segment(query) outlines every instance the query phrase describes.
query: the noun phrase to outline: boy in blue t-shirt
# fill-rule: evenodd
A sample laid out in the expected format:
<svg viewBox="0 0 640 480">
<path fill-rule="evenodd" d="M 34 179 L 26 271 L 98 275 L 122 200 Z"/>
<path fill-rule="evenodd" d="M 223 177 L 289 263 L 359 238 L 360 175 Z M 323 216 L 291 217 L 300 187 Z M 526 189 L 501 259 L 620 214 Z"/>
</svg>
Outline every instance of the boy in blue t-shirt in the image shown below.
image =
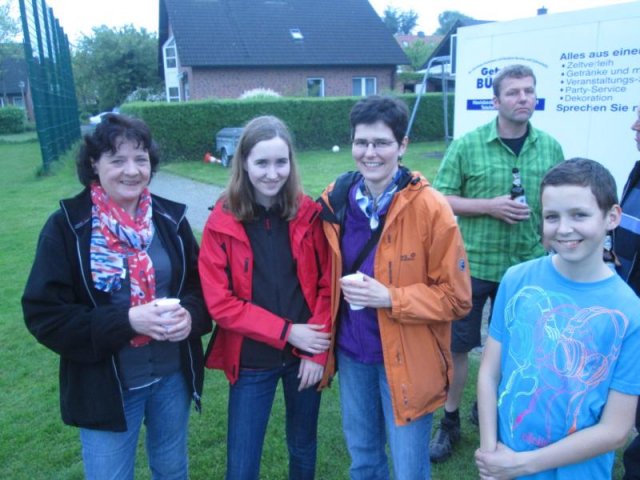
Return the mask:
<svg viewBox="0 0 640 480">
<path fill-rule="evenodd" d="M 478 378 L 478 395 L 481 444 L 475 455 L 481 479 L 611 479 L 615 449 L 624 445 L 633 426 L 640 382 L 640 301 L 633 290 L 603 262 L 603 243 L 606 234 L 620 223 L 621 210 L 617 202 L 615 181 L 606 168 L 593 160 L 571 159 L 551 169 L 542 180 L 541 193 L 544 245 L 555 254 L 513 266 L 504 275 L 499 288 Z"/>
</svg>

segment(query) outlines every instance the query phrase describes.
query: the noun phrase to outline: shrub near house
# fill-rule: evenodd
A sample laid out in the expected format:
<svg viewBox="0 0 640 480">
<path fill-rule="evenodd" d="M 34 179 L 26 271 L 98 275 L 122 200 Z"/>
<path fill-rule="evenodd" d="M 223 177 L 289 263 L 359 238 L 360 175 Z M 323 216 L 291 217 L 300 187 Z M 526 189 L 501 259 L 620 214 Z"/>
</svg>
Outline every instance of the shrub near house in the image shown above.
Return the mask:
<svg viewBox="0 0 640 480">
<path fill-rule="evenodd" d="M 216 132 L 226 127 L 240 127 L 253 117 L 260 115 L 274 115 L 282 119 L 289 127 L 294 137 L 296 148 L 301 150 L 318 149 L 329 149 L 334 145 L 344 145 L 350 143 L 349 112 L 359 97 L 335 97 L 322 99 L 290 98 L 265 98 L 238 100 L 221 100 L 195 101 L 180 103 L 135 103 L 122 105 L 122 112 L 137 116 L 145 121 L 154 133 L 154 137 L 161 147 L 166 159 L 174 160 L 185 159 L 189 160 L 200 159 L 207 152 L 213 152 Z M 444 135 L 442 93 L 435 93 L 422 96 L 411 134 L 411 142 L 442 139 Z M 412 110 L 417 97 L 413 95 L 400 95 Z M 453 120 L 453 101 L 451 98 L 449 117 L 451 125 Z"/>
<path fill-rule="evenodd" d="M 23 109 L 9 106 L 9 107 L 0 108 L 0 134 L 20 133 L 25 130 L 25 113 Z"/>
</svg>

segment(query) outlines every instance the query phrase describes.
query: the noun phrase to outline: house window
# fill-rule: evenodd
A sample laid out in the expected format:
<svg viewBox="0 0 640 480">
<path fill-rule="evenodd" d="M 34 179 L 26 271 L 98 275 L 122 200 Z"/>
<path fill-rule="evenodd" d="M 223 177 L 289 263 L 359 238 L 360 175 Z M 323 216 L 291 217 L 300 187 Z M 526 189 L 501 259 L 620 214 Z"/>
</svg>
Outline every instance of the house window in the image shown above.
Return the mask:
<svg viewBox="0 0 640 480">
<path fill-rule="evenodd" d="M 169 87 L 168 90 L 168 101 L 171 102 L 179 102 L 180 100 L 179 92 L 179 88 L 177 87 Z"/>
<path fill-rule="evenodd" d="M 177 54 L 174 40 L 170 40 L 164 48 L 165 65 L 167 69 L 172 68 L 177 68 Z"/>
<path fill-rule="evenodd" d="M 352 96 L 364 96 L 375 95 L 377 90 L 376 85 L 376 81 L 375 77 L 354 77 L 352 80 Z"/>
<path fill-rule="evenodd" d="M 325 97 L 324 88 L 324 78 L 307 78 L 307 93 L 309 97 Z"/>
</svg>

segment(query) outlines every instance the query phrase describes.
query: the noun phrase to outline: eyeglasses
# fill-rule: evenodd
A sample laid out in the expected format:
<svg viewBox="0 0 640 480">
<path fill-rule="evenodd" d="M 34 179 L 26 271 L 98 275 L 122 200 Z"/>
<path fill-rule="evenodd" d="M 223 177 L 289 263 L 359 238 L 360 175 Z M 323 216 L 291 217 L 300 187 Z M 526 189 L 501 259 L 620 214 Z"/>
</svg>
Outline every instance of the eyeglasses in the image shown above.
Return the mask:
<svg viewBox="0 0 640 480">
<path fill-rule="evenodd" d="M 353 141 L 353 148 L 360 150 L 367 150 L 370 144 L 375 151 L 382 151 L 387 149 L 397 142 L 395 140 L 381 139 L 372 140 L 372 141 L 361 139 L 357 139 Z"/>
</svg>

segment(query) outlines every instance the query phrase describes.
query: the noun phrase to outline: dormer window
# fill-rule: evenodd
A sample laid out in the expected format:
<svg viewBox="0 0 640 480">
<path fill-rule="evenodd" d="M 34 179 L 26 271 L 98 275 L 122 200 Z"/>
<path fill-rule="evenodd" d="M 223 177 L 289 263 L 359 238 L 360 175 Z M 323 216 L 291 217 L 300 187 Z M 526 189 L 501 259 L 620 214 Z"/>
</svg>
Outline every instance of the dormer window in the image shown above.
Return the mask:
<svg viewBox="0 0 640 480">
<path fill-rule="evenodd" d="M 175 43 L 175 39 L 171 39 L 171 40 L 167 42 L 164 48 L 165 65 L 167 69 L 177 68 L 177 53 Z"/>
<path fill-rule="evenodd" d="M 304 39 L 304 37 L 299 28 L 292 28 L 291 30 L 290 28 L 290 33 L 291 37 L 295 40 L 300 41 Z"/>
</svg>

